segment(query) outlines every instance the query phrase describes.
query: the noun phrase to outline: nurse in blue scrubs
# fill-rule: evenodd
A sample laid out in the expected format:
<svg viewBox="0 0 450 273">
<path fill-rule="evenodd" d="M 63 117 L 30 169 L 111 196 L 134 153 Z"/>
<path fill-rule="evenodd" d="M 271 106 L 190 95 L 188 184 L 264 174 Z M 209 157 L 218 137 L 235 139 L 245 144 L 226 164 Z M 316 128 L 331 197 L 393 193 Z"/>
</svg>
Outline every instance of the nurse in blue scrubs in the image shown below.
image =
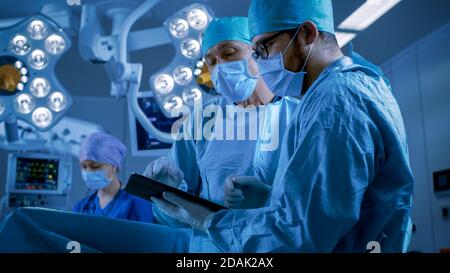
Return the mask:
<svg viewBox="0 0 450 273">
<path fill-rule="evenodd" d="M 97 216 L 103 216 L 107 217 L 146 222 L 152 222 L 152 210 L 151 203 L 145 200 L 129 194 L 122 189 L 122 184 L 118 177 L 118 172 L 122 165 L 126 152 L 125 146 L 116 137 L 103 133 L 94 133 L 85 140 L 80 149 L 79 158 L 81 169 L 82 177 L 88 188 L 94 192 L 77 203 L 72 211 Z"/>
</svg>

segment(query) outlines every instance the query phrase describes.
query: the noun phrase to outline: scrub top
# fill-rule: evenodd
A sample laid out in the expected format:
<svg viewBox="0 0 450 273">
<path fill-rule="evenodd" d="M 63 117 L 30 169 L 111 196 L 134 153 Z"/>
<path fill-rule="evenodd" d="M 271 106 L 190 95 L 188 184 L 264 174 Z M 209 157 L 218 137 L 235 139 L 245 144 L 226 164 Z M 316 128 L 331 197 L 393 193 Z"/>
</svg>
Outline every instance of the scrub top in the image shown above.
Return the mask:
<svg viewBox="0 0 450 273">
<path fill-rule="evenodd" d="M 224 117 L 223 123 L 214 123 L 213 132 L 214 136 L 210 139 L 199 139 L 181 140 L 174 142 L 168 157 L 184 174 L 184 181 L 180 188 L 204 198 L 220 204 L 224 204 L 224 184 L 227 177 L 231 175 L 240 175 L 257 176 L 266 184 L 271 185 L 275 175 L 278 161 L 281 143 L 280 142 L 296 108 L 299 104 L 299 100 L 287 97 L 283 98 L 275 97 L 273 101 L 263 107 L 258 107 L 257 115 L 249 115 L 247 120 L 239 119 L 238 116 L 247 110 L 229 103 L 224 97 L 211 102 L 203 108 L 213 107 Z M 193 229 L 189 252 L 222 252 L 222 250 L 214 245 L 205 233 Z M 160 212 L 155 205 L 153 211 L 155 218 L 160 223 L 175 227 L 190 227 Z M 246 138 L 238 140 L 226 137 L 228 133 L 233 132 L 228 126 L 230 121 L 234 128 L 234 133 L 241 131 L 248 133 Z M 250 127 L 256 124 L 259 128 L 258 135 L 254 138 L 250 137 Z M 207 123 L 216 120 L 204 114 L 203 119 L 203 129 L 208 127 Z M 193 122 L 191 130 L 196 130 L 195 122 Z"/>
<path fill-rule="evenodd" d="M 78 202 L 74 207 L 73 211 L 76 212 L 96 216 L 102 216 L 112 218 L 146 222 L 152 222 L 153 220 L 151 203 L 143 199 L 129 194 L 122 189 L 120 189 L 112 201 L 103 208 L 102 209 L 99 203 L 99 199 L 96 192 Z"/>
</svg>

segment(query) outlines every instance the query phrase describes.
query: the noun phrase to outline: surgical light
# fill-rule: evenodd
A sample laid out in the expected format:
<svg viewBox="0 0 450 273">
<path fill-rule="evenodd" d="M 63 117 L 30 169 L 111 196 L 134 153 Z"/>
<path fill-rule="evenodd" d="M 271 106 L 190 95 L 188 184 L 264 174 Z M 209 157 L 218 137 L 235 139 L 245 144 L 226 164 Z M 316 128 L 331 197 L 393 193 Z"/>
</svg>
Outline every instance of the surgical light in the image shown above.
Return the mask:
<svg viewBox="0 0 450 273">
<path fill-rule="evenodd" d="M 61 36 L 54 34 L 52 35 L 50 35 L 45 41 L 45 47 L 48 53 L 53 54 L 59 54 L 64 50 L 65 46 L 65 41 Z"/>
<path fill-rule="evenodd" d="M 50 94 L 49 99 L 49 105 L 50 109 L 56 112 L 59 112 L 65 109 L 67 105 L 67 101 L 66 96 L 62 93 L 58 91 L 57 91 Z"/>
<path fill-rule="evenodd" d="M 181 45 L 181 51 L 184 56 L 188 58 L 193 59 L 199 56 L 200 51 L 201 47 L 200 43 L 196 40 L 192 39 L 187 39 L 183 41 Z"/>
<path fill-rule="evenodd" d="M 201 30 L 205 29 L 209 22 L 208 21 L 208 17 L 206 13 L 202 10 L 197 8 L 194 8 L 189 11 L 187 15 L 187 19 L 191 27 L 197 30 Z"/>
<path fill-rule="evenodd" d="M 30 87 L 30 91 L 35 97 L 42 98 L 48 95 L 50 91 L 51 87 L 50 83 L 49 82 L 46 78 L 41 77 L 37 77 L 31 81 Z"/>
<path fill-rule="evenodd" d="M 166 94 L 172 91 L 174 87 L 174 82 L 173 78 L 169 75 L 165 74 L 161 74 L 155 78 L 154 85 L 155 90 L 163 94 Z"/>
<path fill-rule="evenodd" d="M 16 87 L 18 89 L 16 90 L 23 91 L 24 89 L 24 84 L 22 83 L 18 83 Z"/>
<path fill-rule="evenodd" d="M 44 38 L 47 34 L 47 27 L 45 23 L 43 21 L 39 20 L 34 20 L 30 22 L 27 28 L 27 31 L 30 37 L 35 40 L 40 40 Z"/>
<path fill-rule="evenodd" d="M 189 26 L 186 20 L 178 18 L 176 18 L 172 20 L 169 25 L 169 30 L 172 35 L 177 38 L 182 38 L 186 37 L 189 31 Z"/>
<path fill-rule="evenodd" d="M 185 66 L 182 66 L 178 67 L 174 70 L 173 75 L 174 81 L 178 84 L 183 86 L 188 84 L 192 81 L 193 75 L 191 68 Z"/>
<path fill-rule="evenodd" d="M 11 51 L 17 55 L 22 56 L 27 54 L 31 50 L 31 46 L 26 37 L 22 35 L 17 35 L 13 37 L 10 43 L 10 45 Z"/>
<path fill-rule="evenodd" d="M 202 63 L 201 56 L 201 48 L 202 34 L 212 20 L 213 16 L 212 12 L 202 4 L 193 4 L 180 10 L 165 20 L 164 25 L 175 49 L 175 56 L 169 64 L 158 71 L 150 77 L 149 82 L 154 92 L 155 98 L 163 114 L 167 117 L 172 117 L 171 112 L 183 106 L 195 107 L 194 103 L 202 98 L 202 88 L 196 80 L 196 77 L 201 74 L 201 69 L 197 67 L 198 63 Z"/>
<path fill-rule="evenodd" d="M 43 51 L 39 49 L 35 49 L 37 50 L 32 51 L 29 57 L 29 60 L 30 66 L 34 68 L 34 69 L 41 70 L 45 68 L 47 66 L 48 62 L 47 54 Z"/>
<path fill-rule="evenodd" d="M 40 128 L 44 128 L 48 127 L 51 123 L 53 118 L 53 116 L 51 112 L 48 108 L 43 107 L 39 107 L 33 112 L 32 116 L 32 120 L 35 125 Z"/>
<path fill-rule="evenodd" d="M 204 64 L 204 62 L 202 61 L 197 61 L 196 66 L 198 68 L 203 68 Z"/>
<path fill-rule="evenodd" d="M 197 77 L 201 75 L 202 73 L 201 69 L 197 68 L 194 70 L 194 75 L 197 76 Z"/>
<path fill-rule="evenodd" d="M 202 95 L 201 90 L 195 87 L 193 88 L 186 88 L 183 92 L 182 97 L 184 102 L 189 105 L 192 105 L 197 101 L 201 99 Z"/>
<path fill-rule="evenodd" d="M 21 78 L 20 79 L 22 83 L 27 83 L 28 81 L 28 77 L 26 76 L 21 76 Z"/>
<path fill-rule="evenodd" d="M 179 108 L 183 105 L 182 99 L 181 98 L 177 96 L 172 96 L 174 97 L 168 97 L 164 103 L 164 106 L 163 106 L 166 111 L 171 112 Z"/>
<path fill-rule="evenodd" d="M 23 67 L 23 63 L 20 61 L 16 61 L 14 65 L 16 68 L 17 69 L 21 69 Z"/>
<path fill-rule="evenodd" d="M 63 118 L 71 105 L 73 100 L 56 78 L 54 71 L 55 66 L 59 59 L 71 47 L 71 40 L 60 26 L 53 20 L 41 14 L 35 14 L 11 26 L 0 29 L 0 36 L 3 43 L 0 43 L 0 86 L 0 98 L 3 110 L 0 116 L 0 122 L 13 122 L 17 119 L 22 120 L 33 126 L 39 131 L 47 131 Z"/>
<path fill-rule="evenodd" d="M 21 94 L 16 97 L 14 105 L 16 111 L 22 114 L 27 114 L 31 112 L 34 108 L 35 104 L 33 99 L 30 95 L 26 94 Z"/>
</svg>

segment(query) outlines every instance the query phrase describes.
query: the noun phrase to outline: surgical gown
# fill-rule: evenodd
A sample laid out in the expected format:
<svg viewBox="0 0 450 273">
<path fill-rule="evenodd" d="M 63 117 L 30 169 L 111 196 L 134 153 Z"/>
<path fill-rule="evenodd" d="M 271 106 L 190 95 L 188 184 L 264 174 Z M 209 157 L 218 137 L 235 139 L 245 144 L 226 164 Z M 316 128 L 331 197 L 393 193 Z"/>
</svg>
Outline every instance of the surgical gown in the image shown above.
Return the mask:
<svg viewBox="0 0 450 273">
<path fill-rule="evenodd" d="M 224 252 L 366 252 L 370 241 L 377 241 L 381 247 L 381 252 L 403 252 L 410 216 L 413 186 L 413 178 L 409 162 L 407 143 L 401 113 L 390 89 L 381 76 L 369 68 L 354 64 L 350 58 L 344 56 L 324 70 L 303 97 L 284 136 L 277 170 L 269 205 L 263 208 L 246 210 L 232 209 L 216 213 L 208 228 L 209 237 Z"/>
<path fill-rule="evenodd" d="M 224 117 L 223 130 L 219 130 L 220 123 L 216 123 L 213 131 L 215 137 L 208 140 L 206 138 L 175 141 L 168 157 L 184 172 L 184 189 L 196 194 L 204 198 L 220 204 L 224 204 L 224 183 L 226 178 L 231 175 L 246 175 L 257 176 L 265 183 L 271 185 L 275 175 L 280 151 L 281 139 L 300 100 L 292 98 L 276 98 L 262 110 L 258 112 L 257 121 L 249 116 L 246 122 L 226 109 L 229 104 L 225 99 L 221 98 L 212 102 L 210 105 L 215 105 L 222 111 Z M 190 252 L 222 252 L 211 241 L 205 233 L 194 230 L 190 245 Z M 182 224 L 162 213 L 154 205 L 154 216 L 160 223 L 180 227 L 187 227 Z M 226 123 L 233 121 L 235 137 L 237 139 L 239 127 L 248 131 L 244 141 L 226 137 L 227 132 Z M 258 123 L 258 135 L 252 137 L 249 132 L 254 123 Z M 209 121 L 214 120 L 216 116 L 212 115 L 212 118 L 202 116 L 204 128 Z M 244 108 L 230 105 L 234 110 L 238 112 Z"/>
<path fill-rule="evenodd" d="M 151 223 L 153 220 L 151 203 L 138 197 L 131 195 L 121 189 L 120 189 L 112 201 L 103 208 L 102 209 L 99 203 L 99 199 L 96 192 L 78 202 L 74 207 L 73 211 L 94 216 L 102 216 L 112 218 L 146 222 Z"/>
</svg>

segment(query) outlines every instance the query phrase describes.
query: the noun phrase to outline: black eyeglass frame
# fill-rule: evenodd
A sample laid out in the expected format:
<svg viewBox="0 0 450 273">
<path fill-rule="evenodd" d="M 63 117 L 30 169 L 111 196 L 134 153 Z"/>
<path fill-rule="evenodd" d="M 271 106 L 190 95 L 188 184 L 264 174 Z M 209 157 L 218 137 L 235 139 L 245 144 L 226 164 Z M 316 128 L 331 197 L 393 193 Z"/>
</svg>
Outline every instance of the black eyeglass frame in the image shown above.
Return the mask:
<svg viewBox="0 0 450 273">
<path fill-rule="evenodd" d="M 252 54 L 252 57 L 256 60 L 260 58 L 266 60 L 269 56 L 269 52 L 267 48 L 266 44 L 279 36 L 285 33 L 294 33 L 295 36 L 299 31 L 299 27 L 292 29 L 284 30 L 274 34 L 258 42 Z M 296 36 L 292 37 L 295 38 L 295 37 Z"/>
</svg>

